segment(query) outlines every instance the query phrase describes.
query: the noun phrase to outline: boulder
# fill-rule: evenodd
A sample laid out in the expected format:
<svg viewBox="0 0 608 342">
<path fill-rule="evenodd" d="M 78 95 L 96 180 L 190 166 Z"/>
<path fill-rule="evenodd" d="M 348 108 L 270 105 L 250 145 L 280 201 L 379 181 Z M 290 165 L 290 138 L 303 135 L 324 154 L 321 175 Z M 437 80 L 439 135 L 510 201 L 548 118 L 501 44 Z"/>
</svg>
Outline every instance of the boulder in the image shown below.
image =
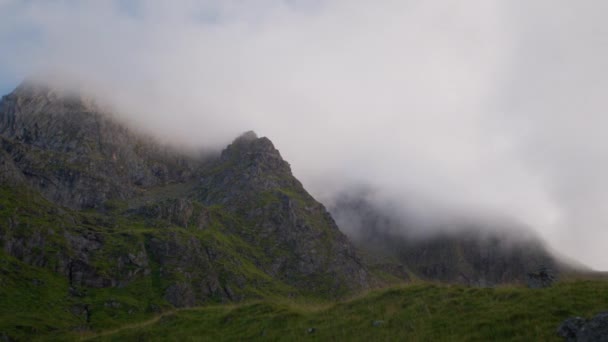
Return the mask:
<svg viewBox="0 0 608 342">
<path fill-rule="evenodd" d="M 565 341 L 572 342 L 608 342 L 608 312 L 603 312 L 590 319 L 586 320 L 580 317 L 573 317 L 566 320 L 560 325 L 557 331 L 558 335 L 564 338 Z"/>
<path fill-rule="evenodd" d="M 578 333 L 585 323 L 585 319 L 578 317 L 572 317 L 565 320 L 558 328 L 557 332 L 559 336 L 563 337 L 566 341 L 571 342 L 575 342 Z"/>
<path fill-rule="evenodd" d="M 552 286 L 555 281 L 555 278 L 552 271 L 548 268 L 543 266 L 536 272 L 531 272 L 527 274 L 527 284 L 529 288 L 544 288 Z"/>
<path fill-rule="evenodd" d="M 604 312 L 597 315 L 585 323 L 580 330 L 577 335 L 577 341 L 582 342 L 603 342 L 608 341 L 608 312 Z"/>
<path fill-rule="evenodd" d="M 385 322 L 382 320 L 376 320 L 372 322 L 372 324 L 374 327 L 378 327 L 383 326 Z"/>
</svg>

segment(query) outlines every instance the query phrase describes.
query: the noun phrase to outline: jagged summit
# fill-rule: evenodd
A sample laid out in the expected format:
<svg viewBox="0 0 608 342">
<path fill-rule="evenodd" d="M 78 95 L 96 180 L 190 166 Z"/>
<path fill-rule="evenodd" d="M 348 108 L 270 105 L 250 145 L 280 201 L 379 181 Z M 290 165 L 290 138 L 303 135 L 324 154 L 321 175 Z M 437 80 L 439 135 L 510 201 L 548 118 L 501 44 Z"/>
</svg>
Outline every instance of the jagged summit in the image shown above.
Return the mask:
<svg viewBox="0 0 608 342">
<path fill-rule="evenodd" d="M 252 232 L 244 237 L 252 245 L 263 246 L 271 262 L 269 270 L 270 274 L 289 284 L 304 284 L 311 289 L 323 289 L 329 293 L 336 293 L 369 287 L 373 280 L 344 234 L 340 231 L 326 208 L 312 197 L 292 174 L 289 164 L 285 161 L 269 139 L 265 137 L 259 138 L 251 131 L 244 136 L 239 137 L 223 151 L 220 159 L 212 165 L 200 184 L 198 197 L 207 205 L 220 203 L 229 211 L 247 222 L 251 222 Z"/>
<path fill-rule="evenodd" d="M 276 159 L 282 159 L 282 158 L 279 152 L 275 147 L 271 140 L 266 137 L 258 137 L 256 133 L 252 131 L 248 131 L 238 137 L 222 151 L 222 158 L 229 159 L 236 155 L 257 154 L 254 156 L 259 157 L 263 155 L 271 156 Z"/>
<path fill-rule="evenodd" d="M 104 145 L 119 145 L 133 139 L 132 134 L 109 114 L 95 105 L 93 100 L 86 100 L 82 97 L 61 92 L 43 84 L 28 82 L 24 82 L 10 94 L 3 97 L 0 103 L 0 132 L 3 136 L 21 142 L 48 149 L 68 151 L 75 150 L 85 153 L 90 153 L 94 150 L 103 150 Z"/>
<path fill-rule="evenodd" d="M 35 78 L 32 77 L 24 79 L 10 94 L 4 96 L 29 96 L 27 97 L 36 96 L 41 96 L 45 97 L 54 98 L 60 97 L 59 93 L 66 95 L 66 92 L 60 91 L 59 87 L 53 86 L 52 87 L 51 83 L 38 80 Z"/>
<path fill-rule="evenodd" d="M 24 80 L 9 94 L 4 96 L 40 96 L 51 97 L 56 96 L 55 92 L 53 91 L 53 87 L 46 83 L 36 81 L 36 80 L 30 78 Z"/>
<path fill-rule="evenodd" d="M 9 94 L 2 97 L 3 100 L 12 101 L 17 101 L 21 105 L 34 105 L 34 107 L 29 108 L 31 113 L 34 114 L 38 111 L 31 111 L 32 108 L 40 110 L 50 111 L 56 114 L 62 114 L 65 106 L 67 105 L 73 109 L 91 112 L 102 112 L 104 110 L 98 103 L 94 97 L 89 96 L 82 92 L 70 90 L 66 87 L 62 87 L 46 82 L 33 79 L 26 79 Z M 53 104 L 59 105 L 59 108 L 52 108 Z"/>
<path fill-rule="evenodd" d="M 233 143 L 246 142 L 254 141 L 254 140 L 258 139 L 258 135 L 253 131 L 249 131 L 242 133 L 240 136 L 235 139 Z"/>
<path fill-rule="evenodd" d="M 213 175 L 213 180 L 221 182 L 226 185 L 226 188 L 243 189 L 247 189 L 256 193 L 279 188 L 292 188 L 303 189 L 299 181 L 293 177 L 289 163 L 284 160 L 280 153 L 269 139 L 265 137 L 255 138 L 253 132 L 238 138 L 231 144 L 224 149 L 218 162 L 223 171 Z"/>
<path fill-rule="evenodd" d="M 40 190 L 45 197 L 60 204 L 73 208 L 100 208 L 105 201 L 112 199 L 126 199 L 136 195 L 144 188 L 187 179 L 193 173 L 192 159 L 157 143 L 152 138 L 139 134 L 96 106 L 81 97 L 63 94 L 42 84 L 25 82 L 12 93 L 2 98 L 0 105 L 0 142 L 3 149 L 5 171 L 0 177 L 16 183 L 26 183 Z"/>
</svg>

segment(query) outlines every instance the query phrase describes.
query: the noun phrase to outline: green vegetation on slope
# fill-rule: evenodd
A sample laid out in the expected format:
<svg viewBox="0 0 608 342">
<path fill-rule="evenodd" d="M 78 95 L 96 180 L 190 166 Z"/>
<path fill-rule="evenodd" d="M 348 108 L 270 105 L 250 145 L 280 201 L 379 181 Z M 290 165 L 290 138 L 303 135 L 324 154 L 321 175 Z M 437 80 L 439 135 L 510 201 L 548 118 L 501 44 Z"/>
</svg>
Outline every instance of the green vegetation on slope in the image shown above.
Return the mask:
<svg viewBox="0 0 608 342">
<path fill-rule="evenodd" d="M 306 304 L 289 301 L 264 301 L 233 306 L 213 306 L 175 311 L 149 323 L 98 336 L 88 336 L 99 341 L 152 340 L 164 341 L 169 340 L 189 341 L 194 340 L 248 340 L 252 339 L 291 340 L 311 339 L 349 341 L 357 340 L 402 341 L 474 340 L 481 341 L 497 340 L 560 341 L 555 332 L 557 327 L 564 319 L 575 315 L 590 316 L 608 308 L 608 282 L 596 281 L 561 282 L 552 288 L 538 290 L 516 287 L 490 288 L 474 288 L 459 286 L 448 286 L 422 283 L 371 292 L 359 298 L 336 304 Z"/>
<path fill-rule="evenodd" d="M 119 204 L 109 212 L 81 211 L 59 208 L 29 189 L 0 187 L 0 341 L 4 336 L 26 340 L 64 336 L 67 332 L 116 328 L 130 322 L 139 322 L 174 308 L 164 295 L 172 282 L 203 281 L 198 278 L 183 280 L 187 276 L 206 277 L 217 269 L 220 285 L 228 277 L 238 277 L 244 279 L 242 287 L 232 287 L 233 295 L 243 299 L 261 298 L 272 295 L 286 296 L 297 291 L 262 272 L 251 260 L 262 260 L 261 252 L 235 235 L 228 233 L 220 220 L 214 217 L 222 215 L 221 207 L 211 208 L 212 221 L 205 229 L 178 227 L 163 219 L 151 219 L 135 215 L 127 215 Z M 213 260 L 203 265 L 194 260 L 199 267 L 191 270 L 180 267 L 162 269 L 151 243 L 155 240 L 173 242 L 175 247 L 183 245 L 185 257 L 202 255 L 201 250 L 188 250 L 199 247 L 216 254 Z M 85 275 L 90 279 L 111 280 L 116 286 L 85 286 L 77 279 L 72 280 L 66 274 L 70 268 L 68 264 L 86 249 L 86 262 L 95 269 Z M 82 250 L 76 250 L 67 237 L 80 241 L 81 237 L 95 237 L 82 244 Z M 226 298 L 210 296 L 204 303 L 223 303 Z M 140 266 L 128 261 L 132 259 L 137 263 L 145 263 Z M 162 260 L 168 263 L 174 259 Z"/>
</svg>

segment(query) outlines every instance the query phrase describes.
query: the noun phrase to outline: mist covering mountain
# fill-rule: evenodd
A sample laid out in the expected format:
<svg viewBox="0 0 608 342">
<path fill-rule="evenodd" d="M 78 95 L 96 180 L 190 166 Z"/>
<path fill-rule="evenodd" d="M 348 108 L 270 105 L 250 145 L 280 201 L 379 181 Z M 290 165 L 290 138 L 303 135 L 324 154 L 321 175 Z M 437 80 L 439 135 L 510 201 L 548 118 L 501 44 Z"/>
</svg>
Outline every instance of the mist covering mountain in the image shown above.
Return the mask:
<svg viewBox="0 0 608 342">
<path fill-rule="evenodd" d="M 403 265 L 409 276 L 421 279 L 462 284 L 473 286 L 491 286 L 508 283 L 526 283 L 528 273 L 533 273 L 544 267 L 557 271 L 572 271 L 574 267 L 553 256 L 541 239 L 536 236 L 529 228 L 519 226 L 514 222 L 507 222 L 498 218 L 466 217 L 455 217 L 451 220 L 431 226 L 396 210 L 394 206 L 389 205 L 382 207 L 373 199 L 373 193 L 368 190 L 354 190 L 341 196 L 329 207 L 340 227 L 344 228 L 355 245 L 378 260 L 388 260 Z"/>
<path fill-rule="evenodd" d="M 424 235 L 425 226 L 416 217 L 394 211 L 395 205 L 380 206 L 357 187 L 330 204 L 331 213 L 305 190 L 270 140 L 247 131 L 219 152 L 203 148 L 198 152 L 168 146 L 128 125 L 95 102 L 76 93 L 66 93 L 47 86 L 26 81 L 0 102 L 0 269 L 5 296 L 3 302 L 19 313 L 39 312 L 36 302 L 23 301 L 31 296 L 55 303 L 46 315 L 57 316 L 61 325 L 81 330 L 120 320 L 125 315 L 137 317 L 175 307 L 189 307 L 210 303 L 242 301 L 270 296 L 329 298 L 341 298 L 384 285 L 420 279 L 477 286 L 524 283 L 527 273 L 546 265 L 556 271 L 571 271 L 546 249 L 540 240 L 524 230 L 517 235 L 489 227 L 499 222 L 477 219 L 448 221 L 449 229 L 434 228 Z"/>
<path fill-rule="evenodd" d="M 323 206 L 312 198 L 292 175 L 289 166 L 267 138 L 258 138 L 252 132 L 237 139 L 218 156 L 194 156 L 181 154 L 133 132 L 75 96 L 62 96 L 47 88 L 25 83 L 3 99 L 1 106 L 2 171 L 0 175 L 5 191 L 17 200 L 4 210 L 0 240 L 6 254 L 39 267 L 48 268 L 69 278 L 71 287 L 124 287 L 139 279 L 157 275 L 163 283 L 161 290 L 166 300 L 176 306 L 190 306 L 210 300 L 237 300 L 275 291 L 283 293 L 311 292 L 318 295 L 333 296 L 370 287 L 371 278 L 352 247 Z"/>
<path fill-rule="evenodd" d="M 212 340 L 251 339 L 412 340 L 550 340 L 561 321 L 560 335 L 571 339 L 596 316 L 608 306 L 608 253 L 608 145 L 606 141 L 608 69 L 608 2 L 551 0 L 470 2 L 307 0 L 216 1 L 212 0 L 122 0 L 96 1 L 0 0 L 0 96 L 0 134 L 0 341 L 112 339 L 157 340 L 202 336 Z"/>
<path fill-rule="evenodd" d="M 63 87 L 86 92 L 117 106 L 116 115 L 160 139 L 197 148 L 204 145 L 218 151 L 244 131 L 251 130 L 271 138 L 311 194 L 329 204 L 336 194 L 362 183 L 369 184 L 394 202 L 422 202 L 430 218 L 445 213 L 445 209 L 499 214 L 519 220 L 536 231 L 550 246 L 599 270 L 608 268 L 604 245 L 608 239 L 606 205 L 608 161 L 605 140 L 606 115 L 607 49 L 608 24 L 602 14 L 608 9 L 606 2 L 526 1 L 501 0 L 479 3 L 439 3 L 420 1 L 355 2 L 342 0 L 268 0 L 243 2 L 206 0 L 81 2 L 0 0 L 0 4 L 0 84 L 1 94 L 10 92 L 25 76 L 42 75 Z"/>
</svg>

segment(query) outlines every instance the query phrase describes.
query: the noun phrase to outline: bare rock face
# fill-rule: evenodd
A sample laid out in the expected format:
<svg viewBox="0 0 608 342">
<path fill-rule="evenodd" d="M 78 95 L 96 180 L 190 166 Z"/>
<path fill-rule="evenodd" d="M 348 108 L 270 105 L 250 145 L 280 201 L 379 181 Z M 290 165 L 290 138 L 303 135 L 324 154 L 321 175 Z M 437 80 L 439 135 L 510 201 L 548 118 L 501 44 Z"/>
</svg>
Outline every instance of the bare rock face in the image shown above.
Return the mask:
<svg viewBox="0 0 608 342">
<path fill-rule="evenodd" d="M 13 92 L 2 98 L 0 105 L 0 141 L 3 159 L 0 163 L 0 179 L 16 182 L 24 181 L 36 188 L 47 198 L 57 203 L 76 209 L 97 208 L 110 199 L 126 199 L 134 196 L 143 188 L 162 185 L 172 181 L 187 179 L 192 173 L 191 160 L 156 143 L 151 139 L 134 133 L 102 110 L 78 96 L 59 93 L 47 87 L 25 82 Z"/>
<path fill-rule="evenodd" d="M 297 179 L 293 177 L 289 164 L 283 160 L 279 152 L 268 138 L 257 138 L 254 133 L 250 132 L 238 138 L 222 152 L 221 157 L 204 179 L 200 187 L 199 198 L 206 204 L 220 203 L 248 224 L 251 230 L 236 232 L 252 245 L 263 246 L 263 250 L 270 263 L 264 266 L 265 271 L 290 285 L 307 288 L 314 291 L 322 291 L 336 294 L 369 287 L 370 277 L 354 249 L 344 234 L 338 228 L 335 222 L 325 207 L 308 194 Z"/>
<path fill-rule="evenodd" d="M 0 151 L 0 182 L 8 184 L 22 184 L 25 182 L 25 178 L 21 171 L 17 167 L 14 163 L 9 153 L 8 154 L 4 148 L 9 143 L 0 136 L 0 143 L 3 147 Z"/>
<path fill-rule="evenodd" d="M 604 342 L 608 341 L 608 312 L 604 312 L 597 315 L 591 319 L 586 322 L 579 331 L 577 335 L 577 342 L 589 342 L 593 341 L 598 342 Z"/>
<path fill-rule="evenodd" d="M 536 272 L 529 272 L 527 275 L 527 284 L 529 288 L 544 288 L 552 286 L 555 281 L 555 277 L 552 270 L 545 266 L 541 266 Z"/>
<path fill-rule="evenodd" d="M 568 342 L 577 342 L 577 336 L 580 330 L 585 323 L 585 319 L 578 317 L 567 318 L 558 328 L 557 334 L 562 337 Z"/>
<path fill-rule="evenodd" d="M 210 224 L 210 211 L 195 202 L 186 198 L 176 198 L 156 202 L 139 207 L 132 211 L 135 214 L 144 216 L 149 218 L 162 219 L 166 220 L 178 226 L 186 228 L 191 227 L 195 227 L 198 229 L 205 229 Z"/>
</svg>

